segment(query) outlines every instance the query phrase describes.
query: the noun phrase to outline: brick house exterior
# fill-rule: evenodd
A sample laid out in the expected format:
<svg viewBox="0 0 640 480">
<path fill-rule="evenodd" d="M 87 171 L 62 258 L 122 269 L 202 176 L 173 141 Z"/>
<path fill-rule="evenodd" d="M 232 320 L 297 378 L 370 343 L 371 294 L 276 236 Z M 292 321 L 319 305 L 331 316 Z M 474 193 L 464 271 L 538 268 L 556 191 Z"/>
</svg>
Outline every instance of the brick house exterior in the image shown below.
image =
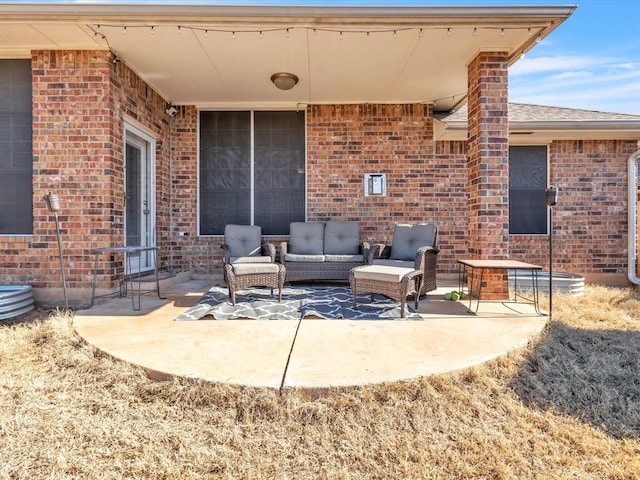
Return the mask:
<svg viewBox="0 0 640 480">
<path fill-rule="evenodd" d="M 64 205 L 60 217 L 65 258 L 67 287 L 73 304 L 87 304 L 94 265 L 89 249 L 121 244 L 124 234 L 124 122 L 140 126 L 155 138 L 155 241 L 158 247 L 158 266 L 162 272 L 189 272 L 195 276 L 222 277 L 221 235 L 198 235 L 198 150 L 199 108 L 195 105 L 177 105 L 175 117 L 165 114 L 167 102 L 151 85 L 110 50 L 32 50 L 33 146 L 33 234 L 0 236 L 2 283 L 35 286 L 37 300 L 47 303 L 61 299 L 59 260 L 53 220 L 43 199 L 50 190 L 59 195 Z M 373 243 L 390 241 L 395 223 L 435 222 L 439 227 L 439 275 L 453 277 L 457 271 L 456 257 L 514 258 L 548 266 L 547 235 L 510 235 L 508 210 L 510 125 L 507 95 L 509 52 L 479 52 L 467 65 L 467 139 L 452 139 L 435 134 L 436 116 L 433 103 L 306 104 L 306 216 L 308 220 L 358 220 L 362 238 Z M 628 121 L 636 127 L 636 139 L 622 138 L 592 139 L 584 137 L 548 141 L 549 180 L 560 187 L 561 200 L 556 208 L 556 269 L 582 274 L 589 280 L 611 283 L 625 283 L 627 263 L 627 160 L 638 148 L 640 117 L 629 116 Z M 103 292 L 116 290 L 124 265 L 113 255 L 100 264 L 97 288 Z M 362 189 L 362 173 L 380 172 L 388 175 L 387 197 L 364 197 Z M 496 296 L 505 291 L 501 276 L 490 283 Z M 277 242 L 287 237 L 266 237 Z"/>
</svg>

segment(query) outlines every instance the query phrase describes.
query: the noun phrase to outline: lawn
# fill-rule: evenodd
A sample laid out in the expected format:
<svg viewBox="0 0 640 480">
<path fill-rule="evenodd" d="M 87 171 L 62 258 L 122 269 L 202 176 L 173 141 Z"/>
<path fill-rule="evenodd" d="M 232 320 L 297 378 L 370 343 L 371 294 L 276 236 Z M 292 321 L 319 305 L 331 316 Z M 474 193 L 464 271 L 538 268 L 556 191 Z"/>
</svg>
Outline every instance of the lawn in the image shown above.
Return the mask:
<svg viewBox="0 0 640 480">
<path fill-rule="evenodd" d="M 165 382 L 152 381 L 140 370 L 97 352 L 72 333 L 70 315 L 43 313 L 0 323 L 0 479 L 15 479 L 431 479 L 640 479 L 640 296 L 630 290 L 589 286 L 583 298 L 554 296 L 554 315 L 543 334 L 523 350 L 468 370 L 405 382 L 331 391 L 321 398 L 311 398 L 298 391 L 277 392 L 178 379 Z"/>
</svg>

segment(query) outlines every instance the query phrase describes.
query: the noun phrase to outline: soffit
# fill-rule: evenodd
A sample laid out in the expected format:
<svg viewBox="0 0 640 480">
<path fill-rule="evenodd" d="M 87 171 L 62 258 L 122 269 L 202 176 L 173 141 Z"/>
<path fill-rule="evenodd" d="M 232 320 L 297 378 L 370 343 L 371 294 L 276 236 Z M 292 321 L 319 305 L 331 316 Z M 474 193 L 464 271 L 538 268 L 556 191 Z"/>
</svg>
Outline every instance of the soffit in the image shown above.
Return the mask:
<svg viewBox="0 0 640 480">
<path fill-rule="evenodd" d="M 479 51 L 507 51 L 512 63 L 554 29 L 572 13 L 574 7 L 245 7 L 195 5 L 31 4 L 0 3 L 0 57 L 28 56 L 30 51 L 46 49 L 109 49 L 170 102 L 201 107 L 276 107 L 313 104 L 356 103 L 435 103 L 435 110 L 448 110 L 464 101 L 467 89 L 467 64 Z M 289 91 L 278 91 L 270 81 L 271 75 L 280 71 L 292 72 L 300 78 L 298 85 Z"/>
</svg>

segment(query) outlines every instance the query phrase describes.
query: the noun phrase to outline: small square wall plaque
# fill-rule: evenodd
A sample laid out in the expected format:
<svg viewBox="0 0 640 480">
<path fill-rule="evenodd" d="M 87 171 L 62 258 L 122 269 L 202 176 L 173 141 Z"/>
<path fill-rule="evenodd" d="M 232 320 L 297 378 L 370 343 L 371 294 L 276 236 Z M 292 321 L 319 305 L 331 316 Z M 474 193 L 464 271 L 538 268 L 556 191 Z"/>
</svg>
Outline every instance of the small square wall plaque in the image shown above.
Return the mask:
<svg viewBox="0 0 640 480">
<path fill-rule="evenodd" d="M 364 196 L 386 196 L 386 173 L 371 173 L 364 175 Z"/>
</svg>

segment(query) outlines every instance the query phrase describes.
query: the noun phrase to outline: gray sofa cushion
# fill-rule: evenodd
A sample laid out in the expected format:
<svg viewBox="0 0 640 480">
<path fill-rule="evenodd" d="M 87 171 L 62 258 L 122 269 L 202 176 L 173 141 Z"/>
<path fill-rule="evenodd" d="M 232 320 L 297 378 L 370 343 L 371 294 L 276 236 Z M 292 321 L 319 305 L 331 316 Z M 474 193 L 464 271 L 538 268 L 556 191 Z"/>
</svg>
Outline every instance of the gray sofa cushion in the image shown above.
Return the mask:
<svg viewBox="0 0 640 480">
<path fill-rule="evenodd" d="M 308 255 L 320 255 L 324 254 L 323 245 L 325 222 L 292 222 L 290 225 L 290 235 L 289 240 L 288 253 Z"/>
<path fill-rule="evenodd" d="M 224 241 L 229 247 L 229 253 L 230 257 L 260 256 L 261 252 L 261 226 L 239 225 L 230 224 L 225 226 Z"/>
<path fill-rule="evenodd" d="M 362 254 L 348 255 L 328 254 L 324 256 L 326 262 L 343 262 L 360 263 L 364 263 L 364 257 Z"/>
<path fill-rule="evenodd" d="M 436 226 L 433 224 L 420 224 L 416 225 L 396 225 L 394 229 L 393 239 L 391 249 L 390 258 L 394 260 L 414 260 L 418 249 L 423 246 L 434 246 L 436 233 Z"/>
<path fill-rule="evenodd" d="M 359 232 L 359 222 L 353 221 L 329 221 L 325 223 L 324 236 L 324 254 L 347 255 L 359 254 L 360 239 Z"/>
<path fill-rule="evenodd" d="M 284 255 L 284 260 L 288 262 L 325 262 L 325 255 L 297 254 L 292 254 L 288 253 Z"/>
</svg>

